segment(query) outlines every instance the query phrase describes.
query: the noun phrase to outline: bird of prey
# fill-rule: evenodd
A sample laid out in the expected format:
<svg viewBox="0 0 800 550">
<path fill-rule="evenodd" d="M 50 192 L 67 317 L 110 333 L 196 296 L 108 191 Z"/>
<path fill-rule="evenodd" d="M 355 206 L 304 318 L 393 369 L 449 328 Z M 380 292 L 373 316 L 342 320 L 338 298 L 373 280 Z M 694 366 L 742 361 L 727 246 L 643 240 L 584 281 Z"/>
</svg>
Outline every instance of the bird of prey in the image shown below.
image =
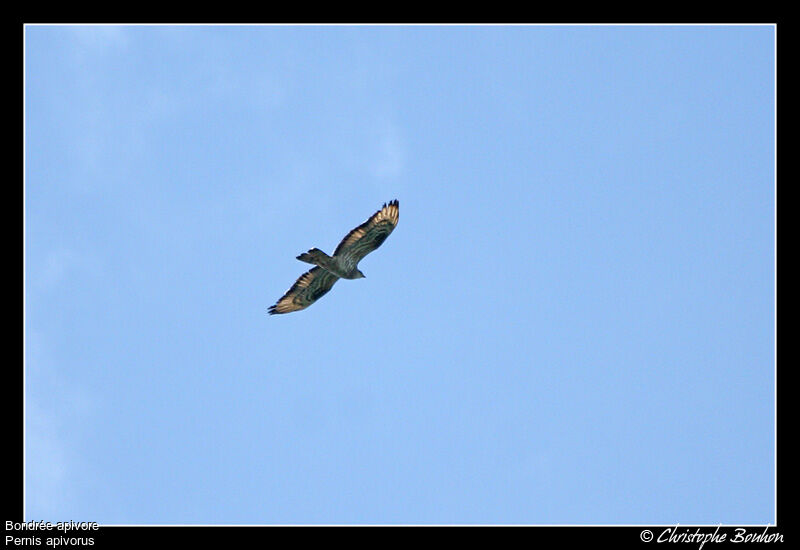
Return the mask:
<svg viewBox="0 0 800 550">
<path fill-rule="evenodd" d="M 399 202 L 394 200 L 387 203 L 379 210 L 363 223 L 349 232 L 335 249 L 333 256 L 329 256 L 316 247 L 296 257 L 299 260 L 316 266 L 312 269 L 301 275 L 288 291 L 272 306 L 268 310 L 270 314 L 282 314 L 305 309 L 327 293 L 339 278 L 350 279 L 357 279 L 366 277 L 357 267 L 361 259 L 381 245 L 397 225 L 399 217 Z"/>
</svg>

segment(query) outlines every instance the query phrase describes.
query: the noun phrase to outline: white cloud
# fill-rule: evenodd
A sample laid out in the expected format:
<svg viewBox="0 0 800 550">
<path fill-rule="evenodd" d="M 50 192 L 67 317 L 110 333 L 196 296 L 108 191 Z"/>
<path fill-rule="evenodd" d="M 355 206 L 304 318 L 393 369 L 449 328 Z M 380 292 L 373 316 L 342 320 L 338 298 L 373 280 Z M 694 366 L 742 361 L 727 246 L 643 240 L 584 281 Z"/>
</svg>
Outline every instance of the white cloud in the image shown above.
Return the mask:
<svg viewBox="0 0 800 550">
<path fill-rule="evenodd" d="M 78 52 L 80 55 L 87 54 L 95 55 L 110 49 L 123 48 L 127 46 L 129 40 L 125 26 L 113 25 L 80 25 L 66 27 L 74 37 L 79 47 Z"/>
<path fill-rule="evenodd" d="M 84 391 L 58 372 L 49 356 L 41 333 L 28 330 L 26 334 L 25 389 L 25 519 L 62 519 L 68 516 L 76 497 L 73 483 L 79 467 L 75 453 L 71 451 L 70 434 L 74 433 L 70 426 L 81 424 L 95 408 L 94 402 Z"/>
<path fill-rule="evenodd" d="M 70 248 L 62 247 L 48 252 L 38 265 L 29 265 L 28 269 L 32 274 L 31 281 L 31 287 L 26 290 L 30 292 L 47 292 L 54 289 L 71 275 L 77 274 L 94 278 L 100 276 L 102 270 L 100 260 L 96 257 L 87 253 L 80 253 Z"/>
<path fill-rule="evenodd" d="M 402 140 L 399 129 L 395 123 L 388 119 L 382 122 L 378 132 L 377 149 L 371 171 L 374 176 L 378 178 L 386 179 L 397 178 L 402 174 L 405 157 L 405 153 Z"/>
<path fill-rule="evenodd" d="M 65 513 L 64 499 L 66 492 L 67 462 L 64 447 L 58 435 L 55 420 L 51 414 L 44 410 L 36 399 L 27 399 L 25 409 L 26 423 L 25 432 L 26 436 L 25 465 L 26 476 L 25 483 L 25 519 L 40 519 L 44 517 L 52 518 Z"/>
</svg>

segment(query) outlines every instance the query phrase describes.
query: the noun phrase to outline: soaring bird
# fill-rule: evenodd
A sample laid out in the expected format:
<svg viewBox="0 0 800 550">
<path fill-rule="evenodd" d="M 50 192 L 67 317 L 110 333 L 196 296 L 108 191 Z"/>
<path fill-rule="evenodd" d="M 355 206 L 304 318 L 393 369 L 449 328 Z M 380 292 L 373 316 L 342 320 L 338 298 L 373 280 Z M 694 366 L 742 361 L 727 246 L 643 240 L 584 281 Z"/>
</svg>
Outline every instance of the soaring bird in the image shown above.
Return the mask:
<svg viewBox="0 0 800 550">
<path fill-rule="evenodd" d="M 288 291 L 272 306 L 268 310 L 270 314 L 282 314 L 305 309 L 327 293 L 339 278 L 350 279 L 365 278 L 364 274 L 357 267 L 361 259 L 381 245 L 396 227 L 399 217 L 399 202 L 394 200 L 387 203 L 379 210 L 363 223 L 349 232 L 336 248 L 331 257 L 318 248 L 312 248 L 308 252 L 298 255 L 297 259 L 316 266 L 300 276 Z"/>
</svg>

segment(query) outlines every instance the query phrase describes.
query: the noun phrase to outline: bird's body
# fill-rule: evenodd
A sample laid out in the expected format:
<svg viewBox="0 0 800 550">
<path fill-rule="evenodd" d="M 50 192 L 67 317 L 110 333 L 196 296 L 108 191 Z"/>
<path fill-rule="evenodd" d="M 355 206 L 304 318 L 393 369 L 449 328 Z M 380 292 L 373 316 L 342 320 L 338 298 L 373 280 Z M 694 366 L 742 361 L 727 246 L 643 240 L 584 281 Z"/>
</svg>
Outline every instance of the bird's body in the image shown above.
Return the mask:
<svg viewBox="0 0 800 550">
<path fill-rule="evenodd" d="M 335 250 L 333 255 L 329 256 L 316 247 L 296 257 L 300 260 L 317 266 L 300 276 L 294 284 L 275 305 L 269 308 L 269 314 L 280 314 L 304 309 L 326 294 L 339 278 L 350 279 L 365 278 L 357 266 L 361 259 L 373 250 L 377 249 L 395 228 L 399 218 L 399 202 L 395 199 L 386 204 L 365 222 L 348 233 Z"/>
<path fill-rule="evenodd" d="M 353 279 L 363 278 L 363 274 L 359 271 L 353 262 L 346 263 L 344 257 L 340 256 L 329 256 L 317 248 L 313 248 L 307 252 L 302 254 L 297 257 L 299 260 L 319 266 L 340 278 Z"/>
</svg>

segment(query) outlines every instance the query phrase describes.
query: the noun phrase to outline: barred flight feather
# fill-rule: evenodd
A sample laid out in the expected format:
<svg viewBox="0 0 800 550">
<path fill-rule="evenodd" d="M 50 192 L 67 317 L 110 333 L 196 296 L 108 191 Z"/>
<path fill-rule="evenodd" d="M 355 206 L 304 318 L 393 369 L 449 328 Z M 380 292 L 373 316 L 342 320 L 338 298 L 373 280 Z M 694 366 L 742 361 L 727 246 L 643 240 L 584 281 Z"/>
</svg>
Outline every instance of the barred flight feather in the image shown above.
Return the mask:
<svg viewBox="0 0 800 550">
<path fill-rule="evenodd" d="M 381 246 L 397 225 L 399 218 L 399 202 L 395 199 L 386 204 L 363 223 L 349 232 L 336 248 L 333 256 L 328 256 L 319 249 L 314 248 L 298 256 L 299 260 L 317 265 L 309 271 L 301 275 L 292 286 L 277 303 L 268 309 L 270 314 L 281 314 L 305 309 L 327 293 L 339 278 L 354 279 L 365 276 L 357 269 L 358 263 L 368 254 Z"/>
</svg>

